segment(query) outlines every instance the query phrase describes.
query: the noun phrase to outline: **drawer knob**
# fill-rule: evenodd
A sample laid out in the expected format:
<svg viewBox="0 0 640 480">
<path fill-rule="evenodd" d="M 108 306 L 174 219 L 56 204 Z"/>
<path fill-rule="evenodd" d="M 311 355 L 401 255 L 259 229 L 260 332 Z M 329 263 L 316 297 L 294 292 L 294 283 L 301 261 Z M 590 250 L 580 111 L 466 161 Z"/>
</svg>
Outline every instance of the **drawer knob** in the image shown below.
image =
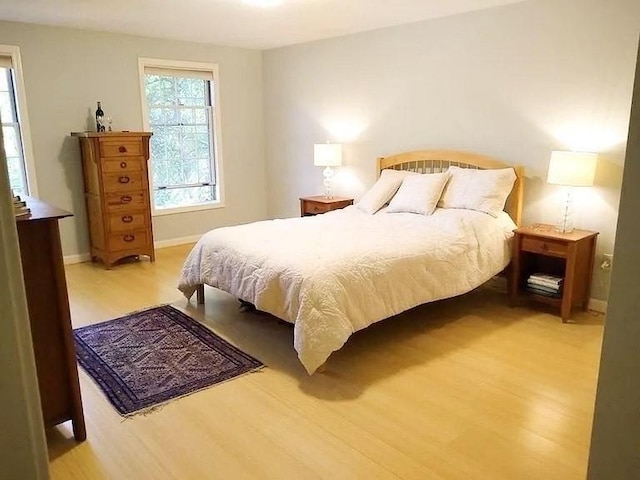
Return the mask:
<svg viewBox="0 0 640 480">
<path fill-rule="evenodd" d="M 126 153 L 127 151 L 126 147 L 124 146 L 119 146 L 119 148 L 118 149 L 120 153 Z"/>
<path fill-rule="evenodd" d="M 123 223 L 131 223 L 133 221 L 133 217 L 130 215 L 125 215 L 121 217 Z"/>
<path fill-rule="evenodd" d="M 124 195 L 123 197 L 122 195 L 120 199 L 122 203 L 128 203 L 132 201 L 132 197 L 128 195 Z"/>
<path fill-rule="evenodd" d="M 124 169 L 127 167 L 127 163 L 125 162 L 121 162 L 120 165 L 121 168 Z"/>
<path fill-rule="evenodd" d="M 126 242 L 130 242 L 134 241 L 135 237 L 134 235 L 128 234 L 124 236 L 123 239 Z"/>
<path fill-rule="evenodd" d="M 126 184 L 130 182 L 130 177 L 126 176 L 120 176 L 119 179 L 119 183 L 124 184 Z"/>
</svg>

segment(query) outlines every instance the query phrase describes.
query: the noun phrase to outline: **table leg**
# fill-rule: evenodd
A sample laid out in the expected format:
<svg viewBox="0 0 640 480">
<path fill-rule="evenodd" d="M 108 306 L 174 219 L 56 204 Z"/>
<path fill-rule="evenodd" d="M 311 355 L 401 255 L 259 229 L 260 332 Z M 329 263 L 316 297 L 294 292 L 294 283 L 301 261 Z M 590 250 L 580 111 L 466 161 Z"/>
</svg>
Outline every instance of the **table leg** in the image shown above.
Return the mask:
<svg viewBox="0 0 640 480">
<path fill-rule="evenodd" d="M 570 317 L 573 300 L 573 287 L 575 279 L 576 259 L 577 256 L 576 243 L 572 243 L 569 248 L 568 254 L 566 259 L 565 272 L 562 301 L 561 304 L 561 314 L 562 322 L 565 323 Z"/>
</svg>

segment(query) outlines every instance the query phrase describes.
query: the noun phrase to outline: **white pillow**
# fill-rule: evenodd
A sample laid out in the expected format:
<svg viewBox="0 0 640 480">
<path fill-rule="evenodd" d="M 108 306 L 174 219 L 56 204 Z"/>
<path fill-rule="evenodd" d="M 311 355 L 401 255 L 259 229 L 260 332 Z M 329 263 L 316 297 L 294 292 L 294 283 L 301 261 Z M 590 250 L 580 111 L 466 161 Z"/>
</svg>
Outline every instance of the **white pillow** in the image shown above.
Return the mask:
<svg viewBox="0 0 640 480">
<path fill-rule="evenodd" d="M 392 199 L 386 213 L 402 213 L 400 212 L 415 213 L 425 215 L 431 215 L 435 209 L 450 175 L 447 171 L 443 173 L 423 174 L 406 177 L 397 192 Z"/>
<path fill-rule="evenodd" d="M 405 177 L 409 175 L 419 175 L 414 172 L 388 169 L 384 169 L 376 182 L 363 196 L 355 205 L 358 208 L 366 213 L 374 214 L 381 208 L 391 199 L 398 189 Z"/>
<path fill-rule="evenodd" d="M 495 217 L 504 209 L 506 200 L 510 193 L 517 176 L 513 168 L 480 170 L 463 168 L 451 166 L 448 171 L 451 175 L 437 206 L 444 208 L 457 208 L 481 211 Z"/>
</svg>

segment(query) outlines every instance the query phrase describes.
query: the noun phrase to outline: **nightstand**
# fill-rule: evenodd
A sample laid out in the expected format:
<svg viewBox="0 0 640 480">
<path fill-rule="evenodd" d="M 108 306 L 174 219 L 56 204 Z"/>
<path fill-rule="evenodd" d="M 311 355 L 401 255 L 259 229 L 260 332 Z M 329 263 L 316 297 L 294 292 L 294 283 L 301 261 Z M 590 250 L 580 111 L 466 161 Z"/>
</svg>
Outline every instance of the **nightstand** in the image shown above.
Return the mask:
<svg viewBox="0 0 640 480">
<path fill-rule="evenodd" d="M 587 310 L 590 292 L 592 272 L 594 263 L 596 241 L 598 232 L 583 230 L 575 230 L 569 233 L 557 233 L 551 225 L 537 224 L 515 230 L 513 245 L 512 269 L 509 287 L 511 305 L 515 305 L 519 299 L 525 296 L 537 301 L 560 308 L 561 320 L 565 323 L 570 316 L 572 307 L 580 306 L 583 310 Z M 536 294 L 525 289 L 529 275 L 540 272 L 557 276 L 563 278 L 563 288 L 560 298 Z"/>
<path fill-rule="evenodd" d="M 353 198 L 335 197 L 328 198 L 320 195 L 321 196 L 300 197 L 301 216 L 310 216 L 325 213 L 333 210 L 340 209 L 353 204 Z"/>
</svg>

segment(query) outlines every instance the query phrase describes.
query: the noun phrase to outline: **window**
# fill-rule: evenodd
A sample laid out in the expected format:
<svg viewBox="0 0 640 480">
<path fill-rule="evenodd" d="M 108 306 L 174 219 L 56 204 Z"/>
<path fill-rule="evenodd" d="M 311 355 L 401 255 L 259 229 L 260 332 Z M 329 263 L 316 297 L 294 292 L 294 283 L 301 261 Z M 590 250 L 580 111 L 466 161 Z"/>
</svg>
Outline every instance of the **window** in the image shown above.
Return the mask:
<svg viewBox="0 0 640 480">
<path fill-rule="evenodd" d="M 215 65 L 140 59 L 141 69 L 141 81 L 144 87 L 143 109 L 146 126 L 154 134 L 151 138 L 151 179 L 154 214 L 172 213 L 222 205 L 221 194 L 218 121 L 219 113 L 217 108 L 215 90 L 217 86 Z"/>
<path fill-rule="evenodd" d="M 0 118 L 3 135 L 10 186 L 14 193 L 18 195 L 36 195 L 35 178 L 35 173 L 29 161 L 31 149 L 28 137 L 28 123 L 26 119 L 26 107 L 22 87 L 19 51 L 17 47 L 0 45 Z"/>
</svg>

